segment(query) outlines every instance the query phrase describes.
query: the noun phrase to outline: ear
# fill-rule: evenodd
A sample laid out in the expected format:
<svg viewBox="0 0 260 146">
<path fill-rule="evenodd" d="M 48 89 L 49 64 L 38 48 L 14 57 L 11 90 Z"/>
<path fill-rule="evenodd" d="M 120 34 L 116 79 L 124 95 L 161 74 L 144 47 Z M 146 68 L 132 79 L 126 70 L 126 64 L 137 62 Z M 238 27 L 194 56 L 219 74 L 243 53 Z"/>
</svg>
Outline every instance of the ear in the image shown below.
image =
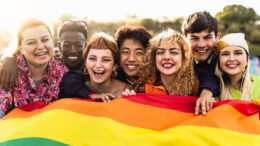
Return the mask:
<svg viewBox="0 0 260 146">
<path fill-rule="evenodd" d="M 218 42 L 220 38 L 220 34 L 218 33 L 217 32 L 216 39 L 216 44 Z"/>
<path fill-rule="evenodd" d="M 22 46 L 18 46 L 18 50 L 23 54 L 24 54 L 23 51 L 24 50 L 20 47 Z"/>
<path fill-rule="evenodd" d="M 59 42 L 58 40 L 57 45 L 58 47 L 62 54 L 61 44 L 60 40 Z"/>
<path fill-rule="evenodd" d="M 118 65 L 116 64 L 114 64 L 112 70 L 112 71 L 116 71 L 118 67 Z"/>
</svg>

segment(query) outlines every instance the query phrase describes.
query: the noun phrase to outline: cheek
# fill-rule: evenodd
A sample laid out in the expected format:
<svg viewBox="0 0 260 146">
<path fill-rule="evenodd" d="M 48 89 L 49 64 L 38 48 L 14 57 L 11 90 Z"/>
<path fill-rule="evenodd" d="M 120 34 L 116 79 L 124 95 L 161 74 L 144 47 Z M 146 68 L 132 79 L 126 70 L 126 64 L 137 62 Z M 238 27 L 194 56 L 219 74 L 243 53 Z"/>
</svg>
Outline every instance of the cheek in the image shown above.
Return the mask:
<svg viewBox="0 0 260 146">
<path fill-rule="evenodd" d="M 121 66 L 123 66 L 127 58 L 127 57 L 128 56 L 124 55 L 121 54 L 119 58 L 120 67 Z"/>
</svg>

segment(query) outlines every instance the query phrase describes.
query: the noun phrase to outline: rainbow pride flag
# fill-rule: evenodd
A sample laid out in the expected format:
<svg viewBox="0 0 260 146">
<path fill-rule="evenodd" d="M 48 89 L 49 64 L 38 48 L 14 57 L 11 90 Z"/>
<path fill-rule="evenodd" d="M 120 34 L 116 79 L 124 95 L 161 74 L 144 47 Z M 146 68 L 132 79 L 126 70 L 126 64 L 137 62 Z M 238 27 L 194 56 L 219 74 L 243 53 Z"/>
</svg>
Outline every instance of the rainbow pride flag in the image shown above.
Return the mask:
<svg viewBox="0 0 260 146">
<path fill-rule="evenodd" d="M 76 98 L 59 100 L 47 106 L 42 102 L 34 103 L 24 107 L 14 109 L 0 121 L 0 146 L 21 146 L 38 146 L 42 145 L 55 146 L 73 145 L 108 146 L 149 146 L 160 145 L 164 146 L 175 145 L 197 145 L 201 146 L 206 145 L 244 145 L 249 146 L 253 145 L 260 146 L 260 127 L 259 116 L 260 106 L 250 102 L 233 100 L 233 101 L 228 100 L 215 103 L 214 108 L 205 115 L 194 116 L 194 110 L 196 98 L 197 97 L 143 94 L 138 94 L 135 96 L 129 96 L 116 99 L 108 103 L 95 102 Z"/>
</svg>

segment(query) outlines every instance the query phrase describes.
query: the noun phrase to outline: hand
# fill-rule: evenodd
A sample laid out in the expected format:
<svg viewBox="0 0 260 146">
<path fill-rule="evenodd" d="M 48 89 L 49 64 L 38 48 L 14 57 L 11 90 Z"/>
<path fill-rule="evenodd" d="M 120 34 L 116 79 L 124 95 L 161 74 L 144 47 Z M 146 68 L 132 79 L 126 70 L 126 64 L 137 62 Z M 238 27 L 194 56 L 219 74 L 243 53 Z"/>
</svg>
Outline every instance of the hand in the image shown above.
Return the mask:
<svg viewBox="0 0 260 146">
<path fill-rule="evenodd" d="M 112 98 L 113 99 L 116 98 L 113 94 L 109 93 L 104 93 L 100 94 L 94 94 L 89 97 L 93 100 L 102 100 L 104 102 L 110 102 Z"/>
<path fill-rule="evenodd" d="M 125 89 L 127 90 L 122 91 L 122 95 L 125 96 L 132 95 L 136 95 L 135 91 L 133 90 Z"/>
<path fill-rule="evenodd" d="M 197 115 L 201 113 L 205 115 L 206 115 L 206 112 L 212 109 L 214 100 L 214 98 L 212 98 L 212 94 L 213 95 L 211 91 L 207 89 L 203 89 L 200 96 L 197 100 L 196 102 L 195 113 Z"/>
<path fill-rule="evenodd" d="M 16 63 L 16 58 L 14 57 L 6 57 L 3 61 L 2 68 L 1 66 L 0 73 L 0 83 L 2 86 L 2 87 L 5 91 L 10 90 L 8 89 L 15 87 L 13 86 L 17 85 L 17 77 L 18 71 Z"/>
</svg>

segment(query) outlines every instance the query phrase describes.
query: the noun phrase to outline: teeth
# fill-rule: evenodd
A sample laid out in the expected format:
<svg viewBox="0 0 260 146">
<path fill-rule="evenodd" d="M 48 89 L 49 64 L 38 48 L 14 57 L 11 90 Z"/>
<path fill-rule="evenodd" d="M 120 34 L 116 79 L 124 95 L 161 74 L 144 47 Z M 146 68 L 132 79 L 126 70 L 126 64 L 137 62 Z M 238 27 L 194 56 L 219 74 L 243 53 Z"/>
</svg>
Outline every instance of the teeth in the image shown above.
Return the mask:
<svg viewBox="0 0 260 146">
<path fill-rule="evenodd" d="M 203 51 L 197 51 L 200 53 L 205 53 L 207 51 L 205 50 Z"/>
<path fill-rule="evenodd" d="M 72 60 L 79 58 L 76 56 L 69 56 L 68 59 L 74 59 Z"/>
<path fill-rule="evenodd" d="M 171 64 L 163 64 L 164 67 L 170 67 L 174 65 Z"/>
<path fill-rule="evenodd" d="M 34 55 L 38 56 L 42 56 L 47 54 L 47 52 L 40 52 L 42 53 L 37 53 Z"/>
<path fill-rule="evenodd" d="M 237 65 L 226 65 L 229 67 L 235 67 L 239 65 Z"/>
<path fill-rule="evenodd" d="M 137 67 L 134 65 L 128 65 L 128 68 L 132 69 Z"/>
<path fill-rule="evenodd" d="M 101 74 L 105 73 L 103 72 L 105 71 L 94 71 L 94 73 Z"/>
</svg>

